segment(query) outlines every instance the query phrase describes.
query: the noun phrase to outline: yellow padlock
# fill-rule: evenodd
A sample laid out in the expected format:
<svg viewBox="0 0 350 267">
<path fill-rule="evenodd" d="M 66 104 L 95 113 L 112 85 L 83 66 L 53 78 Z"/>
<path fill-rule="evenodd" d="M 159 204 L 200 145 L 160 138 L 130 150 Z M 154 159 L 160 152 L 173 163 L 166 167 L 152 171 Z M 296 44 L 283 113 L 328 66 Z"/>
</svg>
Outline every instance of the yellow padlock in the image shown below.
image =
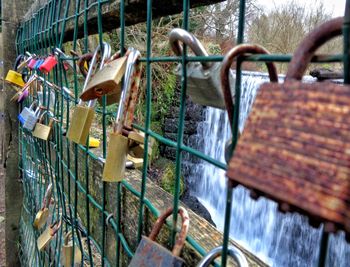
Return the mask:
<svg viewBox="0 0 350 267">
<path fill-rule="evenodd" d="M 51 182 L 48 186 L 43 200 L 42 207 L 38 212 L 34 220 L 33 225 L 35 229 L 41 229 L 45 224 L 49 215 L 49 207 L 51 199 L 52 193 L 52 185 Z"/>
<path fill-rule="evenodd" d="M 39 237 L 37 240 L 37 246 L 39 251 L 43 251 L 49 244 L 60 228 L 62 223 L 61 219 L 60 221 L 56 222 L 48 227 L 47 228 Z"/>
<path fill-rule="evenodd" d="M 82 261 L 82 255 L 81 251 L 78 246 L 74 246 L 74 257 L 73 254 L 73 248 L 72 235 L 72 231 L 69 231 L 64 237 L 64 242 L 62 248 L 62 253 L 61 262 L 62 266 L 67 267 L 75 266 L 81 263 Z"/>
<path fill-rule="evenodd" d="M 36 124 L 33 132 L 33 136 L 43 140 L 47 141 L 50 135 L 52 128 L 52 126 L 54 122 L 58 122 L 58 120 L 54 118 L 50 118 L 49 120 L 49 124 L 47 125 L 43 124 L 44 115 L 47 114 L 49 114 L 46 110 L 40 117 L 38 122 Z"/>
<path fill-rule="evenodd" d="M 96 101 L 94 100 L 89 102 L 88 106 L 85 106 L 81 100 L 80 100 L 78 105 L 75 108 L 71 120 L 67 134 L 67 138 L 71 141 L 82 145 L 86 145 L 87 139 L 93 119 L 95 114 L 94 107 Z M 103 42 L 103 47 L 102 49 L 99 45 L 96 49 L 93 56 L 92 63 L 90 64 L 89 71 L 86 78 L 83 91 L 85 91 L 88 83 L 90 79 L 95 68 L 94 66 L 97 62 L 97 58 L 100 51 L 103 49 L 103 54 L 100 66 L 101 70 L 105 61 L 110 55 L 110 47 L 108 43 Z"/>
<path fill-rule="evenodd" d="M 133 90 L 132 86 L 135 86 L 135 83 L 132 84 L 132 80 L 134 75 L 134 72 L 140 68 L 140 64 L 136 64 L 136 62 L 140 56 L 140 52 L 135 49 L 131 48 L 129 52 L 124 80 L 123 88 L 120 99 L 118 109 L 117 116 L 113 131 L 110 135 L 107 153 L 106 161 L 105 163 L 102 177 L 104 182 L 116 182 L 121 181 L 124 177 L 126 160 L 128 152 L 129 143 L 128 138 L 123 135 L 123 129 L 124 123 L 126 119 L 126 115 L 128 111 L 128 106 L 130 101 L 131 93 Z"/>
<path fill-rule="evenodd" d="M 25 83 L 22 77 L 22 74 L 12 70 L 9 70 L 6 76 L 5 81 L 11 84 L 17 86 L 22 87 L 26 84 Z"/>
</svg>

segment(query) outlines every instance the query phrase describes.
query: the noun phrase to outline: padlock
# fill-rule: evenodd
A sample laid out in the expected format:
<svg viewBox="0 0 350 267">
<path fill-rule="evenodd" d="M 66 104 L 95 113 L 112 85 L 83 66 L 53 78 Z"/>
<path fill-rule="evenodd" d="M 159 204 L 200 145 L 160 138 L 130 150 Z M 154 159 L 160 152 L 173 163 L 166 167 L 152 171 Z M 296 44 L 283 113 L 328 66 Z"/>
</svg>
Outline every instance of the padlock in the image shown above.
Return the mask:
<svg viewBox="0 0 350 267">
<path fill-rule="evenodd" d="M 48 227 L 39 237 L 37 241 L 37 246 L 39 251 L 43 251 L 49 244 L 56 234 L 60 228 L 62 223 L 62 222 L 60 219 L 57 223 L 57 221 L 53 224 Z"/>
<path fill-rule="evenodd" d="M 205 106 L 209 106 L 222 109 L 225 109 L 224 97 L 220 85 L 220 72 L 221 62 L 189 62 L 187 65 L 187 93 L 195 103 Z M 180 28 L 176 28 L 171 31 L 169 37 L 169 42 L 172 49 L 177 56 L 182 56 L 183 52 L 183 48 L 180 44 L 180 41 L 189 46 L 195 54 L 197 56 L 207 57 L 209 55 L 196 37 L 190 33 Z M 182 64 L 179 64 L 175 71 L 177 77 L 181 78 L 183 73 L 182 68 Z M 234 88 L 235 79 L 233 74 L 231 71 L 230 76 L 231 88 Z"/>
<path fill-rule="evenodd" d="M 35 54 L 32 54 L 28 52 L 26 52 L 24 58 L 24 60 L 18 65 L 17 70 L 18 71 L 19 71 L 29 64 L 35 56 Z"/>
<path fill-rule="evenodd" d="M 91 125 L 94 118 L 95 110 L 94 112 L 95 99 L 89 102 L 88 106 L 83 105 L 83 102 L 80 100 L 78 105 L 75 107 L 69 127 L 67 134 L 67 138 L 71 141 L 82 145 L 86 145 L 87 137 L 88 137 Z M 83 91 L 85 91 L 87 84 L 91 77 L 94 70 L 94 66 L 97 62 L 97 58 L 99 53 L 101 49 L 99 45 L 96 49 L 91 63 L 90 65 L 88 74 L 85 80 Z M 100 69 L 102 69 L 104 63 L 106 58 L 110 57 L 110 44 L 103 42 L 103 55 L 101 60 Z"/>
<path fill-rule="evenodd" d="M 100 98 L 104 95 L 116 94 L 116 103 L 120 97 L 121 91 L 121 86 L 120 82 L 125 72 L 127 59 L 127 54 L 120 58 L 120 53 L 116 53 L 116 54 L 112 56 L 111 60 L 105 63 L 102 69 L 97 72 L 91 79 L 87 85 L 86 90 L 82 93 L 80 97 L 83 101 L 87 101 Z"/>
<path fill-rule="evenodd" d="M 33 223 L 34 228 L 38 230 L 42 228 L 46 223 L 49 215 L 49 209 L 52 193 L 52 184 L 50 183 L 47 188 L 44 196 L 41 209 L 37 212 L 36 216 Z"/>
<path fill-rule="evenodd" d="M 33 136 L 43 140 L 47 141 L 50 135 L 52 128 L 54 122 L 58 122 L 58 120 L 52 117 L 53 118 L 49 118 L 49 124 L 47 125 L 43 124 L 44 115 L 47 114 L 49 114 L 49 112 L 45 111 L 40 117 L 38 122 L 36 124 L 33 132 Z"/>
<path fill-rule="evenodd" d="M 350 214 L 347 209 L 350 202 L 350 193 L 349 189 L 350 179 L 350 86 L 327 82 L 320 82 L 306 83 L 301 81 L 303 75 L 316 50 L 329 40 L 342 34 L 344 18 L 340 17 L 326 22 L 320 25 L 305 37 L 296 50 L 289 65 L 284 83 L 267 83 L 261 86 L 246 124 L 244 132 L 238 141 L 234 154 L 230 161 L 227 174 L 231 184 L 240 184 L 257 193 L 277 202 L 282 211 L 296 211 L 307 216 L 312 219 L 313 224 L 325 222 L 324 232 L 331 232 L 342 229 L 350 234 Z M 222 88 L 227 90 L 227 85 Z"/>
<path fill-rule="evenodd" d="M 65 267 L 69 267 L 78 265 L 79 267 L 82 260 L 82 255 L 81 251 L 78 246 L 74 246 L 74 257 L 73 254 L 73 246 L 72 235 L 72 231 L 70 231 L 65 234 L 64 238 L 64 242 L 62 248 L 61 264 Z"/>
<path fill-rule="evenodd" d="M 223 92 L 225 104 L 227 108 L 228 117 L 231 124 L 231 130 L 232 128 L 233 116 L 235 99 L 232 93 L 233 88 L 229 88 L 231 84 L 229 80 L 230 78 L 231 69 L 230 69 L 233 62 L 237 57 L 245 55 L 256 54 L 270 54 L 268 50 L 261 46 L 253 44 L 241 44 L 236 46 L 227 53 L 222 64 L 222 68 L 220 73 L 221 79 L 221 84 L 226 88 Z M 270 62 L 266 62 L 266 66 L 269 74 L 270 82 L 278 82 L 278 75 L 277 70 L 274 63 Z M 228 163 L 232 149 L 232 138 L 225 144 L 225 159 Z M 245 102 L 251 102 L 256 96 L 252 94 L 248 95 L 245 94 L 245 88 L 242 88 L 241 99 L 245 99 L 249 97 L 252 98 Z M 239 135 L 242 133 L 244 124 L 246 122 L 242 121 L 239 125 Z M 245 112 L 250 112 L 249 108 L 245 108 Z"/>
<path fill-rule="evenodd" d="M 185 208 L 179 207 L 178 212 L 182 219 L 182 226 L 177 240 L 172 251 L 172 252 L 163 247 L 159 244 L 155 242 L 156 238 L 165 222 L 166 218 L 167 218 L 174 212 L 172 207 L 166 210 L 158 219 L 155 224 L 149 236 L 150 237 L 143 236 L 131 261 L 128 267 L 137 267 L 141 266 L 146 267 L 170 267 L 174 266 L 179 267 L 183 265 L 184 261 L 179 256 L 184 245 L 188 230 L 189 226 L 189 217 Z"/>
<path fill-rule="evenodd" d="M 34 66 L 34 70 L 39 70 L 40 67 L 44 61 L 44 59 L 40 58 L 36 61 L 36 62 Z"/>
<path fill-rule="evenodd" d="M 126 159 L 128 152 L 128 138 L 123 135 L 123 127 L 126 120 L 129 105 L 131 96 L 131 92 L 138 88 L 134 88 L 137 84 L 132 82 L 134 75 L 139 75 L 141 66 L 137 61 L 140 56 L 140 52 L 133 48 L 129 48 L 130 52 L 128 56 L 126 70 L 123 87 L 118 107 L 117 117 L 113 129 L 114 131 L 110 134 L 109 138 L 109 142 L 107 151 L 107 155 L 102 176 L 104 181 L 109 182 L 116 182 L 120 181 L 124 178 Z"/>
<path fill-rule="evenodd" d="M 46 74 L 50 72 L 57 64 L 58 63 L 56 57 L 53 55 L 49 55 L 43 62 L 39 67 L 38 69 L 42 72 Z"/>
<path fill-rule="evenodd" d="M 236 264 L 235 266 L 240 267 L 249 267 L 247 260 L 245 256 L 238 248 L 231 246 L 229 246 L 227 251 L 229 256 L 233 258 Z M 221 246 L 216 248 L 215 248 L 208 253 L 200 262 L 197 266 L 198 267 L 209 267 L 213 261 L 221 255 L 223 251 L 223 247 Z"/>
<path fill-rule="evenodd" d="M 68 59 L 68 55 L 65 54 L 61 49 L 56 47 L 53 52 L 54 52 L 55 55 L 58 62 L 58 60 L 61 56 L 62 57 L 64 58 L 63 63 L 62 61 L 64 69 L 67 71 L 69 68 L 74 69 L 74 65 L 73 62 L 75 61 Z"/>
<path fill-rule="evenodd" d="M 22 88 L 18 90 L 15 94 L 10 100 L 10 102 L 21 101 L 22 99 L 27 97 L 26 92 L 23 96 L 23 92 L 29 88 L 32 83 L 35 79 L 34 75 L 32 75 L 28 80 L 28 81 Z M 29 91 L 28 92 L 29 94 Z"/>
<path fill-rule="evenodd" d="M 39 118 L 41 110 L 46 109 L 45 107 L 41 106 L 39 106 L 34 113 L 35 114 L 28 114 L 27 118 L 24 123 L 23 126 L 23 128 L 29 130 L 27 131 L 32 131 L 34 128 Z"/>
<path fill-rule="evenodd" d="M 24 80 L 23 79 L 23 75 L 17 71 L 18 67 L 18 66 L 23 58 L 23 55 L 18 55 L 15 61 L 13 70 L 9 70 L 5 78 L 5 81 L 11 84 L 19 87 L 23 87 L 25 84 Z"/>
<path fill-rule="evenodd" d="M 33 70 L 37 62 L 37 59 L 33 58 L 29 61 L 28 66 L 28 68 L 31 70 Z"/>
<path fill-rule="evenodd" d="M 18 103 L 22 103 L 29 95 L 29 90 L 28 88 L 24 90 L 23 90 L 19 96 L 17 100 Z"/>
<path fill-rule="evenodd" d="M 127 156 L 127 160 L 131 162 L 132 163 L 131 166 L 132 168 L 139 169 L 143 167 L 144 159 L 140 157 L 141 158 L 137 158 L 129 154 Z M 127 167 L 127 164 L 126 165 Z"/>
<path fill-rule="evenodd" d="M 127 132 L 129 141 L 129 152 L 133 157 L 138 158 L 143 158 L 144 156 L 144 146 L 145 136 L 143 132 L 139 132 L 134 130 Z M 148 155 L 151 156 L 152 154 L 152 149 L 154 145 L 155 139 L 150 136 L 149 135 L 148 151 Z"/>
<path fill-rule="evenodd" d="M 29 108 L 25 107 L 23 109 L 19 115 L 18 114 L 18 119 L 21 124 L 23 125 L 27 118 L 28 118 L 29 114 L 33 114 L 34 116 L 35 111 L 33 110 L 34 106 L 38 103 L 35 101 L 34 100 L 32 104 L 31 104 Z"/>
</svg>

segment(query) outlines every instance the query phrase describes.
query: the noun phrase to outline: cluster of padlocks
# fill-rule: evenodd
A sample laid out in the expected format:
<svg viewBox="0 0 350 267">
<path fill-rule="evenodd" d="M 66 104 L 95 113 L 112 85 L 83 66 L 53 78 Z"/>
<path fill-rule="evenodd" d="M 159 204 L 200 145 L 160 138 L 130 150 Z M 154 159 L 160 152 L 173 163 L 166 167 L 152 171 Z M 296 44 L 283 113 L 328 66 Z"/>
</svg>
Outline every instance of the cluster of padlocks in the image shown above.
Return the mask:
<svg viewBox="0 0 350 267">
<path fill-rule="evenodd" d="M 32 133 L 33 137 L 47 141 L 52 131 L 53 122 L 59 121 L 52 114 L 48 103 L 45 107 L 43 100 L 44 96 L 40 86 L 44 84 L 54 90 L 61 90 L 64 96 L 74 99 L 74 95 L 68 88 L 55 85 L 44 78 L 61 60 L 65 69 L 78 69 L 85 78 L 82 92 L 79 101 L 70 117 L 69 127 L 66 135 L 67 139 L 74 143 L 95 148 L 99 143 L 88 135 L 94 118 L 96 101 L 101 101 L 103 95 L 107 106 L 118 102 L 118 108 L 113 130 L 110 134 L 102 177 L 104 182 L 119 182 L 124 178 L 126 163 L 131 162 L 136 167 L 143 166 L 144 146 L 144 134 L 135 130 L 132 126 L 136 104 L 138 99 L 142 68 L 139 60 L 141 56 L 140 52 L 133 48 L 128 48 L 122 56 L 120 51 L 111 56 L 111 48 L 108 43 L 102 42 L 102 46 L 98 45 L 94 52 L 80 55 L 72 51 L 73 55 L 78 57 L 77 66 L 73 65 L 66 54 L 60 48 L 55 48 L 52 54 L 44 58 L 28 53 L 18 56 L 13 70 L 8 71 L 5 81 L 15 86 L 17 91 L 11 100 L 20 103 L 31 95 L 36 99 L 28 107 L 24 107 L 18 116 L 19 121 L 25 131 Z M 171 252 L 159 245 L 155 240 L 162 226 L 173 211 L 172 207 L 162 214 L 154 226 L 149 237 L 143 237 L 129 266 L 180 266 L 185 263 L 180 257 L 180 253 L 185 242 L 189 225 L 189 218 L 186 210 L 180 206 L 178 211 L 182 219 L 182 227 L 175 245 Z M 221 85 L 220 78 L 221 63 L 200 63 L 190 62 L 188 66 L 188 93 L 194 102 L 202 105 L 225 108 L 225 99 Z M 175 54 L 182 55 L 183 51 L 181 42 L 187 44 L 198 56 L 207 56 L 207 53 L 199 41 L 190 33 L 181 29 L 174 29 L 169 36 L 170 44 Z M 62 266 L 69 266 L 82 261 L 82 253 L 78 246 L 73 247 L 71 240 L 73 234 L 69 231 L 64 237 L 62 249 Z M 41 208 L 37 213 L 33 225 L 35 229 L 40 230 L 44 228 L 49 218 L 49 207 L 51 202 L 52 184 L 47 187 Z M 62 219 L 46 227 L 37 240 L 38 251 L 43 251 L 50 243 L 62 225 Z M 245 256 L 236 248 L 230 247 L 228 251 L 238 264 L 243 267 L 248 266 Z M 223 247 L 218 247 L 209 253 L 198 266 L 209 266 L 211 262 L 221 254 Z M 267 52 L 263 49 L 258 49 L 247 46 L 249 52 Z M 182 66 L 180 63 L 175 72 L 178 76 L 182 77 Z M 44 97 L 51 98 L 48 102 L 54 102 L 55 95 L 49 93 Z M 234 78 L 229 71 L 230 83 L 234 82 Z M 150 143 L 148 152 L 152 153 Z M 200 90 L 205 84 L 206 90 Z"/>
<path fill-rule="evenodd" d="M 350 198 L 347 192 L 339 198 L 339 188 L 347 188 L 349 173 L 349 136 L 347 131 L 349 126 L 349 90 L 340 85 L 330 84 L 302 84 L 300 80 L 315 50 L 326 41 L 341 33 L 343 19 L 339 18 L 328 22 L 316 29 L 301 43 L 292 60 L 284 84 L 278 84 L 278 75 L 273 63 L 266 63 L 271 83 L 264 85 L 260 91 L 243 136 L 239 140 L 235 154 L 230 163 L 228 174 L 231 184 L 242 184 L 258 194 L 267 196 L 277 201 L 281 209 L 287 211 L 294 208 L 319 222 L 327 222 L 325 231 L 333 232 L 340 228 L 349 232 L 350 226 L 348 213 L 344 214 L 342 209 Z M 111 56 L 110 44 L 104 42 L 91 54 L 86 54 L 79 57 L 78 66 L 82 74 L 86 77 L 80 100 L 72 115 L 66 137 L 76 144 L 87 145 L 90 129 L 94 118 L 96 101 L 101 101 L 101 96 L 106 96 L 107 105 L 119 103 L 116 119 L 110 137 L 102 177 L 105 182 L 117 182 L 123 180 L 127 160 L 141 166 L 144 152 L 144 135 L 132 128 L 141 76 L 140 51 L 130 47 L 123 56 L 120 52 Z M 188 95 L 198 104 L 226 109 L 232 124 L 234 120 L 237 90 L 232 85 L 236 79 L 230 68 L 234 60 L 243 55 L 260 54 L 268 54 L 267 50 L 258 45 L 242 44 L 232 48 L 220 63 L 192 62 L 187 63 Z M 157 221 L 149 237 L 143 237 L 129 266 L 181 266 L 184 262 L 179 256 L 185 241 L 189 225 L 189 219 L 186 209 L 180 207 L 178 211 L 182 219 L 182 227 L 172 253 L 154 241 L 166 219 L 174 211 L 171 206 Z M 53 54 L 41 59 L 28 53 L 19 57 L 16 61 L 14 70 L 8 73 L 6 81 L 20 87 L 12 100 L 21 102 L 31 94 L 39 93 L 30 86 L 35 81 L 61 91 L 68 96 L 74 97 L 68 88 L 52 85 L 38 74 L 50 72 L 56 65 L 60 56 L 67 56 L 59 49 L 54 49 Z M 48 141 L 52 126 L 56 119 L 50 114 L 50 108 L 40 105 L 40 98 L 28 107 L 23 108 L 18 118 L 24 129 L 31 131 L 34 137 Z M 197 56 L 207 57 L 207 53 L 199 41 L 190 33 L 181 29 L 173 29 L 169 36 L 170 46 L 176 55 L 180 56 L 184 53 L 181 42 L 190 47 Z M 47 190 L 43 204 L 35 219 L 34 226 L 39 229 L 45 226 L 48 215 L 52 189 L 50 184 Z M 38 239 L 38 250 L 44 250 L 61 225 L 61 220 L 46 229 Z M 71 266 L 70 258 L 79 263 L 82 258 L 81 251 L 76 246 L 74 258 L 68 244 L 72 234 L 68 233 L 65 237 L 64 246 L 65 266 Z M 228 250 L 239 266 L 248 266 L 246 259 L 240 251 L 233 247 Z M 221 247 L 213 250 L 197 266 L 207 266 L 222 252 Z M 24 83 L 23 76 L 19 71 L 25 67 L 34 72 Z M 184 66 L 180 63 L 176 70 L 177 76 L 182 77 Z M 314 175 L 320 166 L 328 166 L 328 171 Z M 338 158 L 337 162 L 330 163 L 332 155 Z M 45 116 L 49 117 L 48 125 L 43 124 Z M 73 65 L 65 62 L 64 66 L 68 68 Z M 264 128 L 269 124 L 273 132 Z M 332 205 L 321 199 L 332 200 Z M 228 144 L 228 150 L 232 150 L 232 144 Z M 309 196 L 317 194 L 316 200 Z M 332 119 L 337 121 L 332 124 Z"/>
</svg>

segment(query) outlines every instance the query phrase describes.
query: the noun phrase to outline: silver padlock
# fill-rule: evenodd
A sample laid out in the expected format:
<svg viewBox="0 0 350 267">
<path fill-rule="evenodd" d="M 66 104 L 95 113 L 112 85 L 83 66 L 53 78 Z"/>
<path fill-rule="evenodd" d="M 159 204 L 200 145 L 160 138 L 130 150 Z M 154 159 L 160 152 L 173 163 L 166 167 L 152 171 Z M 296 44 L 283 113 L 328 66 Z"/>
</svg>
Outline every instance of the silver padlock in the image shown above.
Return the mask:
<svg viewBox="0 0 350 267">
<path fill-rule="evenodd" d="M 18 115 L 18 119 L 21 124 L 23 125 L 27 119 L 29 115 L 34 115 L 35 111 L 34 110 L 34 106 L 38 103 L 35 101 L 34 100 L 32 104 L 31 104 L 29 108 L 28 107 L 24 107 L 20 114 Z"/>
<path fill-rule="evenodd" d="M 187 65 L 187 78 L 188 82 L 187 87 L 187 93 L 195 103 L 205 106 L 209 106 L 222 109 L 225 109 L 225 105 L 223 93 L 220 84 L 220 76 L 221 62 L 189 62 Z M 196 37 L 190 33 L 180 28 L 174 28 L 169 35 L 169 42 L 172 49 L 177 56 L 182 56 L 183 52 L 183 48 L 180 42 L 184 43 L 192 49 L 196 56 L 202 56 L 207 57 L 208 53 Z M 181 78 L 183 73 L 182 64 L 179 64 L 175 71 L 177 77 Z M 231 72 L 230 83 L 232 84 L 231 88 L 233 89 L 232 93 L 234 98 L 234 88 L 235 78 L 232 71 Z"/>
<path fill-rule="evenodd" d="M 232 246 L 228 247 L 228 255 L 232 257 L 235 261 L 238 267 L 249 267 L 248 263 L 245 256 L 241 251 L 236 248 Z M 222 254 L 223 248 L 222 246 L 215 248 L 208 253 L 200 262 L 197 266 L 198 267 L 209 267 L 214 260 Z"/>
<path fill-rule="evenodd" d="M 46 109 L 44 107 L 40 106 L 35 110 L 34 114 L 28 114 L 28 116 L 23 125 L 23 129 L 24 128 L 30 131 L 34 131 L 33 130 L 38 120 L 42 109 Z"/>
</svg>

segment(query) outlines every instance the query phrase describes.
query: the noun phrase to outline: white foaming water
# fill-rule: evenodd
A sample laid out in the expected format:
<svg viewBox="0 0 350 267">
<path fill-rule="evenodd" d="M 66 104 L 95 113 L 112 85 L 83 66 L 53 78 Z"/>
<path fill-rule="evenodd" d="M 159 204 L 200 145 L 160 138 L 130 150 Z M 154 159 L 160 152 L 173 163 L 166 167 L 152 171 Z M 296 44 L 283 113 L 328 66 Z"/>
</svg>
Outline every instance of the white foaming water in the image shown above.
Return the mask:
<svg viewBox="0 0 350 267">
<path fill-rule="evenodd" d="M 271 266 L 293 267 L 298 266 L 303 267 L 316 266 L 318 261 L 318 255 L 321 233 L 321 229 L 311 228 L 306 218 L 295 213 L 291 214 L 283 214 L 278 212 L 276 203 L 261 197 L 257 201 L 250 198 L 249 191 L 239 185 L 233 193 L 231 226 L 230 231 L 230 236 Z M 208 163 L 202 161 L 198 163 L 188 163 L 192 173 L 189 178 L 192 190 L 192 194 L 196 196 L 209 211 L 218 229 L 223 230 L 226 199 L 226 180 L 224 171 Z M 222 162 L 225 162 L 224 156 L 225 142 L 231 138 L 231 132 L 227 116 L 225 111 L 212 108 L 206 108 L 205 121 L 199 123 L 197 140 L 195 146 L 206 154 Z M 248 115 L 258 89 L 262 83 L 267 81 L 267 75 L 255 74 L 243 75 L 242 80 L 242 91 L 240 129 L 243 130 L 244 122 Z M 331 236 L 328 255 L 328 266 L 345 267 L 350 266 L 350 246 L 345 242 L 344 233 L 336 236 Z"/>
</svg>

